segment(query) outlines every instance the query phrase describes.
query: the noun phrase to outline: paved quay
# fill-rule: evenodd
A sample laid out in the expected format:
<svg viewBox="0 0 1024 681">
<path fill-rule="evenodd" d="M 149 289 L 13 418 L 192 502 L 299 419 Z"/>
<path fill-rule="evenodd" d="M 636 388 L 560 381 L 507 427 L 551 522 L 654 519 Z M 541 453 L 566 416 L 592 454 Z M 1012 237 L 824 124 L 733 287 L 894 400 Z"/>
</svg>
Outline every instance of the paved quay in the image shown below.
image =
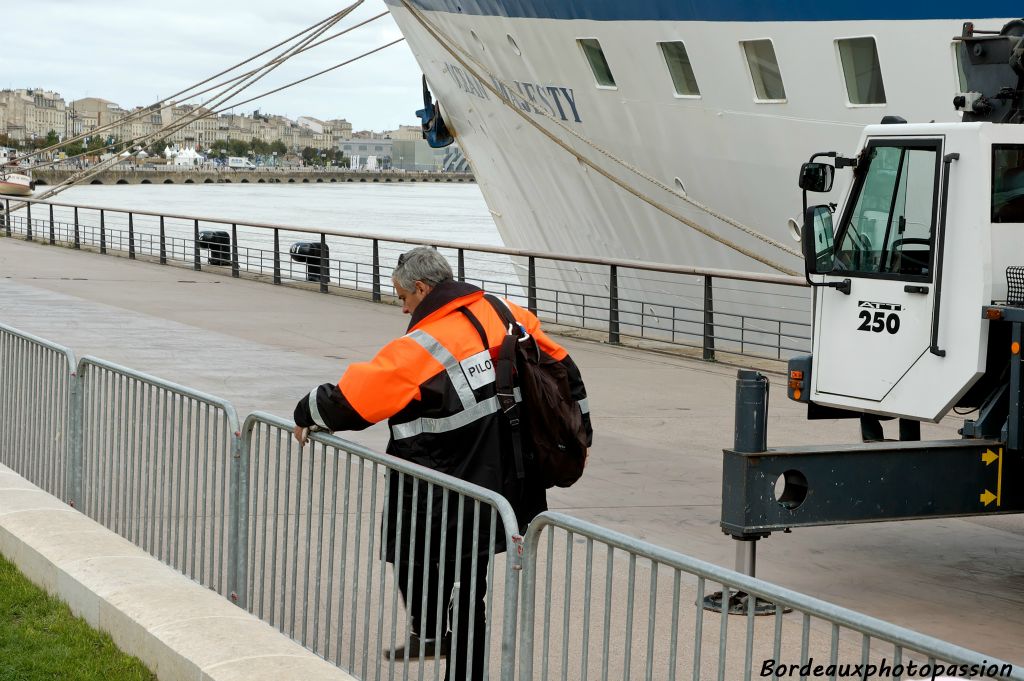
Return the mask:
<svg viewBox="0 0 1024 681">
<path fill-rule="evenodd" d="M 336 380 L 348 363 L 368 358 L 385 342 L 404 331 L 407 320 L 396 307 L 224 276 L 0 238 L 0 322 L 72 347 L 78 356 L 91 354 L 224 397 L 243 414 L 258 409 L 289 416 L 296 400 L 318 383 Z M 735 367 L 563 338 L 586 378 L 596 434 L 587 474 L 575 487 L 550 493 L 551 507 L 719 565 L 733 565 L 735 546 L 718 528 L 721 486 L 721 449 L 732 444 Z M 796 530 L 759 542 L 758 577 L 1014 662 L 1024 663 L 1024 524 L 1018 516 L 995 516 Z M 785 399 L 782 374 L 773 377 L 768 437 L 770 446 L 858 441 L 856 422 L 806 422 L 803 408 Z M 382 450 L 388 430 L 380 424 L 349 438 Z M 924 438 L 955 438 L 957 419 L 923 427 Z"/>
</svg>

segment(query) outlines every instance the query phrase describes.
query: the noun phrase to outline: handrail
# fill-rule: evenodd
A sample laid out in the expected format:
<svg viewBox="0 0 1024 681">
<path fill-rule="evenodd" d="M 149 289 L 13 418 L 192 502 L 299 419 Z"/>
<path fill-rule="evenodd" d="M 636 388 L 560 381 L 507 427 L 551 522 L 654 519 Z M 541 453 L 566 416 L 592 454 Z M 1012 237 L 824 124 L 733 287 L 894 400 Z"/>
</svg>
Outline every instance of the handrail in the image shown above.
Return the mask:
<svg viewBox="0 0 1024 681">
<path fill-rule="evenodd" d="M 967 665 L 1010 667 L 1015 669 L 1009 679 L 1024 679 L 1024 671 L 1004 661 L 819 599 L 799 592 L 676 552 L 563 513 L 545 511 L 532 520 L 524 538 L 525 552 L 531 559 L 526 566 L 527 571 L 535 568 L 541 533 L 546 527 L 558 528 L 603 542 L 607 545 L 730 587 L 780 606 L 823 618 L 833 623 L 941 660 Z M 531 579 L 527 573 L 523 592 L 525 608 L 521 614 L 524 625 L 524 638 L 529 635 L 533 612 L 527 599 L 533 596 Z"/>
<path fill-rule="evenodd" d="M 224 410 L 233 433 L 237 436 L 241 431 L 239 418 L 233 405 L 226 399 L 139 371 L 90 355 L 85 355 L 79 360 L 78 369 L 78 375 L 84 377 L 89 366 L 93 366 L 123 375 L 154 387 L 167 389 L 184 396 L 192 398 L 202 403 Z"/>
<path fill-rule="evenodd" d="M 377 452 L 365 446 L 332 434 L 324 433 L 310 433 L 309 437 L 311 441 L 354 454 L 368 461 L 383 465 L 389 469 L 416 477 L 424 481 L 442 486 L 465 496 L 491 505 L 497 512 L 504 527 L 509 548 L 509 561 L 513 568 L 518 570 L 522 560 L 521 551 L 511 549 L 522 541 L 518 533 L 518 521 L 509 501 L 499 493 L 481 486 L 389 454 Z M 256 411 L 249 414 L 243 422 L 241 432 L 248 441 L 256 424 L 262 423 L 287 431 L 294 430 L 294 422 L 264 411 Z"/>
<path fill-rule="evenodd" d="M 802 287 L 808 286 L 804 278 L 786 275 L 748 272 L 736 270 L 683 266 L 635 260 L 573 255 L 454 242 L 411 238 L 382 234 L 338 231 L 275 223 L 252 222 L 244 220 L 166 213 L 78 204 L 57 203 L 27 199 L 19 199 L 22 203 L 50 205 L 65 208 L 76 208 L 143 215 L 226 225 L 236 224 L 265 229 L 273 229 L 304 233 L 321 234 L 345 238 L 376 239 L 389 242 L 467 250 L 518 257 L 531 257 L 547 260 L 618 267 L 624 269 L 661 272 L 675 274 L 692 275 Z"/>
</svg>

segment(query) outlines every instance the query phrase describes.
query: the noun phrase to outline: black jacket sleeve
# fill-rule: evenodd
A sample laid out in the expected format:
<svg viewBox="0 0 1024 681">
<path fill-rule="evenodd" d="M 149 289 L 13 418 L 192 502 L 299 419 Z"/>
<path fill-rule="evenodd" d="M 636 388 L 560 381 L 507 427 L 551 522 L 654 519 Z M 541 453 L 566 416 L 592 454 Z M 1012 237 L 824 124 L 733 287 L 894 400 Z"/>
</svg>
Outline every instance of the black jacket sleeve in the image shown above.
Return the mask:
<svg viewBox="0 0 1024 681">
<path fill-rule="evenodd" d="M 293 419 L 299 427 L 313 427 L 332 432 L 342 430 L 362 430 L 373 424 L 355 411 L 336 384 L 326 383 L 316 388 L 298 402 L 294 411 Z"/>
</svg>

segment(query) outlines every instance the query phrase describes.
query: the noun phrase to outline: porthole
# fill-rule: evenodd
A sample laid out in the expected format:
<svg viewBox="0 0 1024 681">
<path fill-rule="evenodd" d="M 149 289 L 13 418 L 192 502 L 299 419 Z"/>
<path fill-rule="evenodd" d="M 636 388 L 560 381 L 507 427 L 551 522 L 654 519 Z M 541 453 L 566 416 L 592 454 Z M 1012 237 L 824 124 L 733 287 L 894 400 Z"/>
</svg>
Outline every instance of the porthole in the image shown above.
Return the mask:
<svg viewBox="0 0 1024 681">
<path fill-rule="evenodd" d="M 584 38 L 576 40 L 589 64 L 595 79 L 597 86 L 604 88 L 616 88 L 616 82 L 602 48 L 600 42 L 595 38 Z"/>
<path fill-rule="evenodd" d="M 474 30 L 470 30 L 470 34 L 476 44 L 478 48 L 481 52 L 485 51 L 485 46 L 483 42 L 479 37 Z"/>
<path fill-rule="evenodd" d="M 700 97 L 700 91 L 684 43 L 679 41 L 658 43 L 663 55 L 673 83 L 675 94 L 681 97 Z"/>
<path fill-rule="evenodd" d="M 886 103 L 886 99 L 877 47 L 873 37 L 862 37 L 835 40 L 846 85 L 849 105 L 878 105 Z"/>
<path fill-rule="evenodd" d="M 507 40 L 511 48 L 515 54 L 521 56 L 521 50 L 518 45 L 514 38 L 509 34 L 507 34 Z"/>
<path fill-rule="evenodd" d="M 786 100 L 786 95 L 782 77 L 775 51 L 771 40 L 767 39 L 740 42 L 745 55 L 755 92 L 755 100 L 761 102 L 782 102 Z"/>
</svg>

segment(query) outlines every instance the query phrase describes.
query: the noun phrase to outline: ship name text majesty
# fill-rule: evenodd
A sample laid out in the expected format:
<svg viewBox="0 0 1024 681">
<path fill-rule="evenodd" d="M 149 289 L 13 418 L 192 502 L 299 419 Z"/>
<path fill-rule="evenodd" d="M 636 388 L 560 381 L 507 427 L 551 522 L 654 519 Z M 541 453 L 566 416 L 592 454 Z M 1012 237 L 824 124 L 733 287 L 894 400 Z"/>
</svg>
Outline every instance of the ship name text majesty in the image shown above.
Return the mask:
<svg viewBox="0 0 1024 681">
<path fill-rule="evenodd" d="M 572 88 L 562 86 L 537 84 L 528 82 L 512 81 L 519 92 L 510 93 L 508 88 L 492 75 L 490 84 L 507 99 L 523 110 L 538 114 L 555 116 L 564 121 L 572 120 L 579 123 L 581 119 L 575 100 Z M 490 94 L 484 84 L 477 78 L 458 66 L 446 62 L 444 71 L 461 91 L 484 100 L 490 100 Z"/>
</svg>

